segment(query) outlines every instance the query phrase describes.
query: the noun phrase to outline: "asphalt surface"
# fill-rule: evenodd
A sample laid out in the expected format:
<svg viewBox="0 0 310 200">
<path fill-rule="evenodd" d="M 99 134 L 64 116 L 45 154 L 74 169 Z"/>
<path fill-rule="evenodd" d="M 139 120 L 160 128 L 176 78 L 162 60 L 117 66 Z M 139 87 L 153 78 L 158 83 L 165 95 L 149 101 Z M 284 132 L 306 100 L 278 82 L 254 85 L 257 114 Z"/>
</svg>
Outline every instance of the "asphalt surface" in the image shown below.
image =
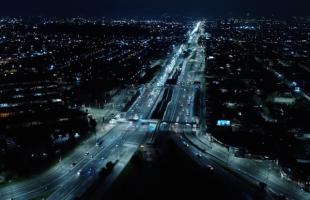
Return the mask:
<svg viewBox="0 0 310 200">
<path fill-rule="evenodd" d="M 164 66 L 158 76 L 152 82 L 141 89 L 141 94 L 128 111 L 124 114 L 125 118 L 121 119 L 116 119 L 107 124 L 100 124 L 97 128 L 96 134 L 79 146 L 69 155 L 53 166 L 45 172 L 30 179 L 19 182 L 13 182 L 1 188 L 0 189 L 0 195 L 1 199 L 19 199 L 23 200 L 35 198 L 45 193 L 52 193 L 48 198 L 57 200 L 66 199 L 73 199 L 81 194 L 86 190 L 88 186 L 92 184 L 99 171 L 110 161 L 114 162 L 117 161 L 115 168 L 109 178 L 109 182 L 113 182 L 129 161 L 144 139 L 148 138 L 148 129 L 150 123 L 154 124 L 154 121 L 147 121 L 141 122 L 140 119 L 148 119 L 155 107 L 159 97 L 163 91 L 167 78 L 176 65 L 179 58 L 183 52 L 184 44 L 175 49 L 171 56 L 170 61 L 167 66 Z M 96 119 L 102 113 L 97 110 L 93 110 Z M 97 140 L 103 140 L 100 146 L 95 145 Z"/>
<path fill-rule="evenodd" d="M 283 195 L 290 199 L 310 199 L 310 193 L 304 191 L 295 183 L 282 178 L 278 168 L 274 161 L 270 160 L 260 160 L 234 157 L 234 152 L 216 143 L 210 142 L 211 135 L 206 132 L 205 122 L 206 113 L 202 112 L 200 114 L 201 121 L 197 123 L 200 127 L 195 127 L 192 123 L 197 122 L 197 118 L 193 114 L 193 105 L 195 86 L 194 81 L 202 82 L 200 90 L 202 98 L 200 107 L 204 110 L 203 100 L 205 97 L 204 71 L 205 63 L 205 51 L 199 46 L 198 41 L 199 36 L 205 35 L 202 24 L 197 24 L 196 34 L 192 35 L 191 42 L 187 44 L 186 48 L 190 49 L 190 56 L 182 61 L 182 72 L 178 79 L 178 84 L 174 86 L 174 90 L 171 102 L 169 103 L 162 122 L 160 126 L 162 131 L 166 131 L 175 132 L 172 136 L 178 145 L 192 157 L 196 162 L 209 168 L 213 165 L 214 170 L 219 170 L 223 173 L 233 174 L 238 176 L 242 179 L 247 180 L 249 184 L 259 185 L 260 182 L 267 184 L 267 191 L 277 195 Z"/>
<path fill-rule="evenodd" d="M 148 120 L 161 97 L 165 87 L 173 87 L 173 92 L 171 101 L 168 105 L 161 124 L 160 129 L 175 132 L 172 136 L 180 147 L 198 163 L 214 170 L 218 170 L 223 173 L 238 175 L 242 179 L 255 183 L 260 182 L 266 182 L 270 190 L 280 194 L 284 194 L 292 199 L 310 199 L 310 194 L 303 191 L 295 184 L 280 178 L 276 168 L 269 162 L 262 162 L 249 159 L 241 159 L 234 157 L 232 153 L 219 145 L 211 144 L 203 133 L 205 129 L 203 121 L 197 123 L 197 116 L 193 116 L 194 102 L 194 95 L 197 88 L 192 82 L 197 81 L 202 82 L 200 90 L 204 99 L 204 79 L 205 55 L 204 48 L 198 44 L 198 38 L 205 34 L 202 22 L 198 22 L 188 36 L 188 42 L 176 48 L 171 55 L 170 61 L 152 81 L 141 88 L 141 94 L 125 114 L 124 117 L 115 119 L 108 124 L 100 124 L 95 135 L 79 146 L 69 155 L 45 172 L 31 179 L 11 184 L 0 188 L 0 199 L 20 199 L 24 200 L 34 198 L 46 192 L 52 192 L 48 199 L 60 200 L 65 199 L 73 199 L 83 193 L 93 182 L 101 169 L 110 161 L 117 163 L 112 173 L 107 180 L 107 187 L 116 179 L 139 147 L 150 135 L 149 125 L 158 123 L 153 120 Z M 182 69 L 176 85 L 166 85 L 166 81 L 174 68 L 181 65 Z M 184 54 L 185 50 L 189 50 L 189 56 L 185 58 Z M 96 145 L 97 140 L 102 140 L 102 145 Z M 196 123 L 201 125 L 196 128 Z M 205 114 L 201 113 L 204 118 Z"/>
</svg>

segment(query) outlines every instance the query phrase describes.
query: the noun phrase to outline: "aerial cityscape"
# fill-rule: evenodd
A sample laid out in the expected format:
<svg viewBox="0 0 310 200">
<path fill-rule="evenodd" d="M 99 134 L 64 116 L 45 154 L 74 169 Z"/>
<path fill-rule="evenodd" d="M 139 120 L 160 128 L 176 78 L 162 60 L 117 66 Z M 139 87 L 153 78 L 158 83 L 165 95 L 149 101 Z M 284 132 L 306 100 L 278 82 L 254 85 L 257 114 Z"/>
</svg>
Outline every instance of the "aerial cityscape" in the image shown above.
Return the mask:
<svg viewBox="0 0 310 200">
<path fill-rule="evenodd" d="M 310 200 L 310 23 L 309 2 L 298 0 L 291 4 L 275 0 L 269 3 L 254 0 L 250 2 L 242 1 L 214 0 L 149 1 L 136 0 L 130 3 L 120 0 L 102 2 L 98 0 L 67 2 L 49 0 L 44 4 L 35 0 L 24 2 L 15 0 L 3 3 L 0 20 L 0 200 L 93 200 L 131 198 L 140 199 L 181 198 L 195 199 L 203 197 L 207 199 L 270 200 L 279 199 Z"/>
</svg>

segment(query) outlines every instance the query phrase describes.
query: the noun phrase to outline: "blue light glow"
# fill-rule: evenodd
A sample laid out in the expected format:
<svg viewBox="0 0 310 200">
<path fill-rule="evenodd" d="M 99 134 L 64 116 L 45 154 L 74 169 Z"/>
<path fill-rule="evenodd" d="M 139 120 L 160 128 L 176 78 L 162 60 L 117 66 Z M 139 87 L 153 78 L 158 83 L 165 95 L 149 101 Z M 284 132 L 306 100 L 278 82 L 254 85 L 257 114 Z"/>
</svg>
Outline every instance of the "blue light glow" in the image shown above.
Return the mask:
<svg viewBox="0 0 310 200">
<path fill-rule="evenodd" d="M 151 123 L 149 125 L 149 130 L 150 132 L 154 132 L 156 129 L 157 124 Z"/>
<path fill-rule="evenodd" d="M 231 125 L 231 121 L 229 120 L 218 120 L 217 122 L 217 126 L 230 126 Z"/>
</svg>

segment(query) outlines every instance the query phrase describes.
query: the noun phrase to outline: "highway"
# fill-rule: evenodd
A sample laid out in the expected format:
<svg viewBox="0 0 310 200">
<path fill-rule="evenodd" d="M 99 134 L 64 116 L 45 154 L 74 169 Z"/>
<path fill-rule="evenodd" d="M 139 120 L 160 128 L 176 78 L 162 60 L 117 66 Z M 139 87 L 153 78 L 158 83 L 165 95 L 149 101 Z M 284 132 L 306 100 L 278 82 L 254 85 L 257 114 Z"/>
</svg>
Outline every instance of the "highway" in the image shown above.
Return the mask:
<svg viewBox="0 0 310 200">
<path fill-rule="evenodd" d="M 201 29 L 202 22 L 199 22 L 190 36 L 190 40 L 187 44 L 186 49 L 190 50 L 190 55 L 185 58 L 181 58 L 181 62 L 182 68 L 181 73 L 178 78 L 177 83 L 174 88 L 172 99 L 168 106 L 162 121 L 181 123 L 186 124 L 192 124 L 196 123 L 196 118 L 194 115 L 194 100 L 195 92 L 197 88 L 193 85 L 196 80 L 200 82 L 203 77 L 205 63 L 205 58 L 204 49 L 198 43 L 198 39 L 203 33 Z"/>
<path fill-rule="evenodd" d="M 198 39 L 205 34 L 202 22 L 198 22 L 188 34 L 188 43 L 176 47 L 170 57 L 167 65 L 163 66 L 160 73 L 149 83 L 141 87 L 141 94 L 126 113 L 121 114 L 109 123 L 98 123 L 97 132 L 85 142 L 80 145 L 58 163 L 42 174 L 27 180 L 6 185 L 0 189 L 0 199 L 18 199 L 25 200 L 35 198 L 45 193 L 51 193 L 47 199 L 54 200 L 69 200 L 81 195 L 94 181 L 99 172 L 109 161 L 116 162 L 115 168 L 107 180 L 106 188 L 117 178 L 141 144 L 150 137 L 149 125 L 158 123 L 150 119 L 152 112 L 156 107 L 166 87 L 174 89 L 171 100 L 168 104 L 160 126 L 160 130 L 172 132 L 171 136 L 181 148 L 197 162 L 207 167 L 214 166 L 215 171 L 219 170 L 226 174 L 237 174 L 241 179 L 245 179 L 251 182 L 266 182 L 270 190 L 274 192 L 284 194 L 293 199 L 310 199 L 310 194 L 301 190 L 294 184 L 281 179 L 275 167 L 269 161 L 263 162 L 247 159 L 234 158 L 233 153 L 217 144 L 212 143 L 207 139 L 211 136 L 205 134 L 204 113 L 194 113 L 195 101 L 195 93 L 199 91 L 204 99 L 205 86 L 204 82 L 205 56 L 204 47 L 199 45 Z M 181 65 L 181 72 L 175 85 L 166 85 L 167 80 L 172 71 Z M 96 113 L 102 113 L 97 110 L 90 110 L 97 119 Z M 201 82 L 200 86 L 194 85 L 195 81 Z M 103 142 L 99 145 L 95 145 L 98 140 Z M 185 58 L 186 51 L 190 52 Z"/>
<path fill-rule="evenodd" d="M 202 112 L 198 113 L 199 116 L 193 116 L 195 90 L 201 91 L 202 102 L 201 100 L 200 110 L 204 110 L 203 100 L 205 97 L 205 89 L 204 70 L 206 66 L 205 61 L 205 54 L 204 49 L 199 46 L 198 39 L 200 36 L 205 35 L 202 23 L 197 23 L 195 30 L 191 34 L 190 41 L 185 48 L 190 50 L 190 55 L 185 59 L 181 61 L 182 66 L 182 70 L 177 83 L 174 87 L 173 94 L 171 101 L 168 105 L 164 117 L 160 126 L 160 130 L 165 131 L 172 131 L 172 137 L 181 148 L 196 161 L 200 164 L 210 168 L 210 164 L 216 166 L 214 170 L 226 171 L 243 179 L 258 186 L 260 182 L 266 183 L 269 192 L 279 195 L 283 195 L 290 199 L 301 199 L 310 200 L 310 193 L 303 191 L 296 183 L 282 179 L 279 170 L 274 161 L 266 160 L 259 160 L 234 157 L 234 152 L 216 143 L 210 141 L 211 135 L 206 132 L 205 122 L 206 113 Z M 202 82 L 200 90 L 195 87 L 194 81 Z M 197 122 L 197 127 L 192 124 Z M 198 121 L 197 118 L 203 118 Z"/>
<path fill-rule="evenodd" d="M 219 165 L 231 170 L 245 179 L 249 181 L 257 184 L 260 182 L 266 183 L 269 190 L 274 192 L 278 194 L 284 195 L 290 199 L 310 199 L 310 194 L 304 191 L 296 184 L 287 180 L 282 178 L 278 169 L 274 161 L 270 160 L 260 160 L 244 158 L 239 158 L 234 156 L 233 152 L 226 148 L 216 143 L 210 143 L 208 138 L 205 136 L 200 136 L 198 137 L 194 134 L 187 133 L 183 135 L 185 140 L 192 145 L 197 147 L 196 151 L 199 152 L 207 158 L 212 160 Z"/>
<path fill-rule="evenodd" d="M 93 182 L 101 169 L 110 161 L 117 162 L 112 174 L 108 177 L 109 183 L 113 182 L 127 164 L 140 145 L 145 140 L 150 136 L 148 129 L 150 123 L 155 124 L 154 120 L 142 123 L 139 119 L 148 119 L 155 107 L 161 93 L 163 92 L 166 81 L 170 73 L 178 63 L 177 63 L 184 50 L 184 45 L 181 45 L 172 52 L 169 63 L 162 68 L 158 76 L 153 79 L 150 83 L 141 89 L 141 94 L 125 114 L 123 119 L 116 119 L 107 124 L 105 123 L 98 123 L 97 131 L 94 135 L 77 147 L 71 153 L 45 172 L 41 174 L 26 180 L 17 182 L 13 182 L 0 188 L 0 195 L 1 199 L 6 199 L 23 200 L 32 199 L 46 193 L 50 193 L 48 199 L 53 199 L 57 200 L 66 199 L 73 199 L 83 193 Z M 94 109 L 90 111 L 96 119 L 101 119 L 98 117 L 102 112 Z M 99 140 L 103 141 L 99 147 L 96 143 Z"/>
<path fill-rule="evenodd" d="M 115 167 L 118 170 L 114 170 L 112 175 L 109 178 L 109 183 L 112 183 L 122 171 L 141 144 L 153 134 L 148 134 L 149 123 L 155 124 L 154 120 L 146 123 L 142 123 L 141 120 L 145 120 L 149 119 L 152 112 L 156 106 L 164 89 L 163 85 L 164 85 L 170 73 L 176 65 L 176 60 L 179 58 L 183 51 L 183 44 L 179 48 L 175 49 L 170 59 L 170 63 L 165 67 L 162 70 L 158 77 L 154 77 L 150 84 L 146 85 L 140 90 L 141 94 L 124 115 L 126 117 L 116 119 L 115 126 L 115 128 L 110 131 L 109 136 L 113 142 L 108 147 L 103 149 L 98 152 L 93 154 L 92 160 L 88 161 L 82 168 L 82 173 L 91 174 L 93 175 L 82 179 L 76 178 L 70 178 L 59 187 L 47 198 L 52 200 L 67 199 L 71 199 L 82 194 L 88 186 L 92 184 L 94 177 L 106 163 L 108 161 L 118 161 Z M 104 143 L 103 146 L 107 146 Z M 75 169 L 79 171 L 79 168 Z"/>
<path fill-rule="evenodd" d="M 142 143 L 148 128 L 148 125 L 140 125 L 137 123 L 132 123 L 132 125 L 127 125 L 129 124 L 125 123 L 117 126 L 117 130 L 113 130 L 113 132 L 110 137 L 118 137 L 118 140 L 112 139 L 110 143 L 103 143 L 103 148 L 99 148 L 98 152 L 94 152 L 88 160 L 84 162 L 82 168 L 76 168 L 73 171 L 74 174 L 77 174 L 79 170 L 82 170 L 79 175 L 75 175 L 75 178 L 70 178 L 59 183 L 61 186 L 51 195 L 50 195 L 48 199 L 72 199 L 82 194 L 87 187 L 91 185 L 94 177 L 107 162 L 108 161 L 117 161 L 118 165 L 121 164 L 124 168 L 127 163 L 132 156 L 136 151 L 141 143 Z M 114 173 L 111 174 L 116 178 L 118 174 Z"/>
</svg>

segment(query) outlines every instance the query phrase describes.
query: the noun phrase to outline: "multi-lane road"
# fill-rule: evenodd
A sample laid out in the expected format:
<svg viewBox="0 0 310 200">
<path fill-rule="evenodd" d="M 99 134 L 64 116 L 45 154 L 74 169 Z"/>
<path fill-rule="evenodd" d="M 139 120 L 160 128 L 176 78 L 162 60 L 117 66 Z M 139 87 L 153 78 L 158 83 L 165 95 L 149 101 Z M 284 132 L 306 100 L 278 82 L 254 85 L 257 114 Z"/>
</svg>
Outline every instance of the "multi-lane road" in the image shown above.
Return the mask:
<svg viewBox="0 0 310 200">
<path fill-rule="evenodd" d="M 102 140 L 101 145 L 96 145 L 94 138 L 92 138 L 78 147 L 74 152 L 67 157 L 63 159 L 53 167 L 46 172 L 31 179 L 17 183 L 12 183 L 0 189 L 1 193 L 1 199 L 30 199 L 40 195 L 46 192 L 53 192 L 49 199 L 72 199 L 85 190 L 85 185 L 90 184 L 95 175 L 105 166 L 107 162 L 119 160 L 120 164 L 121 163 L 128 158 L 124 154 L 132 156 L 144 138 L 147 131 L 148 126 L 135 123 L 120 123 L 116 125 L 106 125 L 103 131 L 109 132 Z M 100 138 L 100 133 L 97 133 L 98 137 Z"/>
<path fill-rule="evenodd" d="M 198 22 L 188 34 L 188 42 L 176 48 L 168 59 L 169 63 L 162 67 L 161 71 L 150 83 L 142 86 L 140 95 L 127 112 L 123 114 L 121 119 L 116 119 L 111 123 L 105 124 L 99 123 L 96 134 L 80 145 L 69 155 L 45 172 L 30 179 L 23 181 L 9 184 L 0 188 L 0 199 L 31 199 L 44 194 L 50 194 L 47 198 L 52 200 L 71 199 L 81 195 L 94 181 L 107 162 L 117 162 L 112 173 L 108 178 L 107 186 L 113 182 L 124 168 L 141 144 L 151 136 L 149 128 L 151 123 L 156 125 L 157 121 L 149 120 L 152 112 L 160 101 L 166 87 L 171 88 L 173 92 L 171 100 L 168 104 L 159 130 L 172 130 L 172 136 L 183 150 L 193 157 L 195 161 L 210 168 L 210 163 L 215 166 L 215 170 L 221 170 L 228 174 L 233 173 L 239 175 L 241 179 L 245 179 L 252 182 L 260 182 L 268 180 L 267 185 L 272 191 L 284 194 L 294 199 L 310 199 L 309 193 L 299 190 L 292 182 L 285 182 L 277 176 L 276 172 L 266 176 L 266 170 L 275 171 L 271 165 L 247 159 L 247 160 L 238 159 L 224 149 L 204 139 L 205 135 L 204 119 L 205 113 L 194 113 L 195 101 L 195 94 L 198 90 L 201 94 L 200 98 L 204 99 L 205 86 L 204 81 L 205 57 L 205 48 L 199 45 L 199 38 L 206 35 L 203 22 Z M 166 85 L 167 80 L 176 67 L 182 68 L 175 85 Z M 200 87 L 195 86 L 194 82 L 201 82 Z M 199 101 L 203 107 L 203 101 Z"/>
<path fill-rule="evenodd" d="M 258 186 L 260 182 L 267 184 L 267 190 L 278 195 L 283 195 L 290 199 L 310 199 L 310 193 L 303 191 L 296 183 L 282 179 L 278 168 L 274 162 L 269 160 L 260 160 L 240 158 L 235 157 L 233 152 L 227 148 L 215 143 L 210 142 L 211 135 L 206 132 L 205 122 L 206 113 L 204 112 L 193 114 L 194 106 L 195 90 L 201 92 L 200 98 L 202 98 L 200 102 L 200 110 L 203 111 L 205 107 L 203 101 L 205 97 L 204 70 L 206 66 L 205 59 L 205 50 L 199 46 L 198 37 L 205 35 L 202 23 L 198 23 L 195 29 L 196 33 L 190 36 L 191 41 L 184 47 L 190 50 L 190 55 L 181 61 L 182 69 L 181 73 L 178 79 L 177 85 L 173 86 L 173 95 L 165 113 L 161 126 L 161 130 L 167 130 L 174 132 L 172 136 L 182 149 L 191 156 L 199 163 L 210 169 L 210 162 L 218 168 L 214 170 L 228 171 L 232 174 L 236 175 L 245 180 Z M 193 82 L 201 82 L 199 90 Z M 196 127 L 191 123 L 196 123 L 200 125 Z M 197 121 L 198 117 L 202 120 Z"/>
<path fill-rule="evenodd" d="M 50 194 L 47 199 L 53 199 L 57 200 L 66 199 L 73 199 L 83 193 L 88 186 L 92 184 L 101 169 L 105 166 L 107 162 L 118 162 L 109 178 L 111 183 L 127 164 L 135 152 L 139 147 L 151 134 L 149 134 L 149 124 L 157 122 L 144 120 L 143 122 L 139 119 L 148 119 L 155 107 L 161 93 L 163 92 L 165 83 L 168 78 L 170 73 L 178 63 L 181 56 L 184 50 L 184 44 L 175 49 L 171 55 L 170 62 L 164 66 L 158 76 L 153 79 L 150 84 L 143 87 L 141 94 L 124 116 L 126 118 L 116 120 L 112 123 L 106 124 L 99 123 L 96 134 L 80 145 L 70 154 L 64 158 L 45 172 L 32 178 L 22 181 L 10 183 L 0 188 L 0 195 L 1 199 L 19 199 L 23 200 L 35 198 L 43 194 Z M 95 145 L 98 140 L 103 142 L 99 145 Z M 193 31 L 189 36 L 193 35 L 197 31 Z"/>
</svg>

